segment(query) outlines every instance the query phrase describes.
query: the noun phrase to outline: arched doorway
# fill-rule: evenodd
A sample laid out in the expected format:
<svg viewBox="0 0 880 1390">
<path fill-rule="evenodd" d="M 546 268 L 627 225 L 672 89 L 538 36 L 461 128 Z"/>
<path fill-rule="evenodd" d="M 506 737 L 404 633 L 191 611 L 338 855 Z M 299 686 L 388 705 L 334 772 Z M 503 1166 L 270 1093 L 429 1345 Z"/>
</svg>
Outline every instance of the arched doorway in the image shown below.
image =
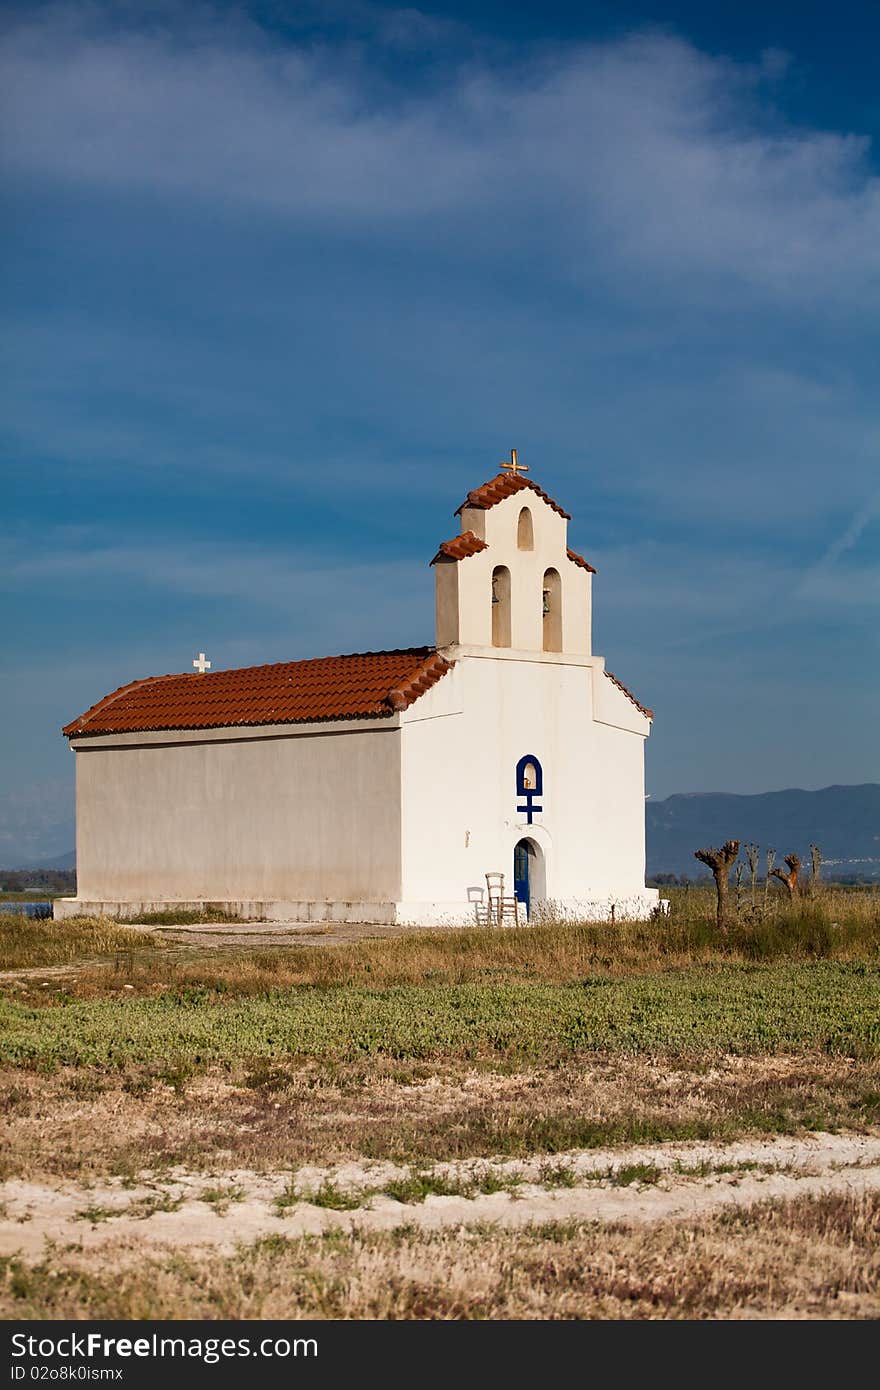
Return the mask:
<svg viewBox="0 0 880 1390">
<path fill-rule="evenodd" d="M 517 900 L 525 905 L 527 914 L 531 912 L 532 905 L 543 900 L 546 896 L 544 855 L 540 846 L 533 840 L 524 838 L 517 842 L 514 849 L 514 890 Z"/>
</svg>

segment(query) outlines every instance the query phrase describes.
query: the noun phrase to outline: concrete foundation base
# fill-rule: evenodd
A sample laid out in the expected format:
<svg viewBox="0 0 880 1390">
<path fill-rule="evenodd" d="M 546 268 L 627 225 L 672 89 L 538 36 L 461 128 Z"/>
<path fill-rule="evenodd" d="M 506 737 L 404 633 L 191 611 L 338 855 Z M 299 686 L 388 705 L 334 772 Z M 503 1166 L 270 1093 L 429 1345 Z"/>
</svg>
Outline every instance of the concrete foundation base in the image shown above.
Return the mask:
<svg viewBox="0 0 880 1390">
<path fill-rule="evenodd" d="M 406 925 L 417 927 L 470 926 L 478 923 L 478 905 L 472 902 L 402 902 L 251 900 L 172 900 L 116 901 L 61 898 L 54 901 L 54 919 L 61 920 L 75 916 L 100 916 L 137 921 L 156 913 L 220 912 L 251 922 L 341 923 L 387 925 Z M 648 919 L 657 909 L 660 901 L 658 890 L 647 888 L 635 893 L 593 899 L 533 902 L 529 919 L 532 923 L 562 921 L 605 922 Z"/>
<path fill-rule="evenodd" d="M 220 912 L 248 921 L 260 921 L 318 923 L 323 922 L 393 924 L 395 920 L 395 903 L 255 900 L 160 900 L 128 901 L 90 900 L 74 898 L 60 898 L 54 902 L 54 918 L 60 920 L 74 916 L 99 915 L 136 921 L 155 913 L 187 913 L 209 911 Z"/>
<path fill-rule="evenodd" d="M 648 920 L 657 911 L 661 900 L 658 889 L 645 888 L 638 892 L 598 898 L 533 901 L 528 919 L 533 924 L 559 922 L 617 922 L 629 920 Z M 425 926 L 465 926 L 478 924 L 485 911 L 482 902 L 463 904 L 459 901 L 444 902 L 413 902 L 396 904 L 395 922 L 402 925 Z"/>
</svg>

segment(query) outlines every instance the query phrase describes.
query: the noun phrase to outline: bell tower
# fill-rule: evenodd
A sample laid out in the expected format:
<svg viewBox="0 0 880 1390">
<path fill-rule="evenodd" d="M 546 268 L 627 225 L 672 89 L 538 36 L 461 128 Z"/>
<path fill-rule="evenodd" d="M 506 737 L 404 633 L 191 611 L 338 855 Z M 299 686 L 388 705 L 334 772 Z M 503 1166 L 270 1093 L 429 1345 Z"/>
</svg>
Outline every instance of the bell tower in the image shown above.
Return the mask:
<svg viewBox="0 0 880 1390">
<path fill-rule="evenodd" d="M 591 656 L 591 584 L 594 567 L 567 546 L 568 513 L 525 474 L 514 449 L 496 477 L 469 493 L 457 511 L 461 533 L 440 546 L 434 558 L 436 609 L 436 646 L 442 649 L 458 647 L 483 649 L 484 653 L 526 658 L 540 652 L 548 660 L 553 652 L 571 658 Z"/>
</svg>

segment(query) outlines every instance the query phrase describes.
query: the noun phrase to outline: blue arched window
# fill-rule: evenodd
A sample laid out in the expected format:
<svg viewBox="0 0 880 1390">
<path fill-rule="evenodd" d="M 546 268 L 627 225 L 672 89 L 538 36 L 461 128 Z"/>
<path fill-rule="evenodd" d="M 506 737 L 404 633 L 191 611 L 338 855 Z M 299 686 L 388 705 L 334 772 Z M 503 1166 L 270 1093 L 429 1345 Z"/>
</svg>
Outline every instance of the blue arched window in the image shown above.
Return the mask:
<svg viewBox="0 0 880 1390">
<path fill-rule="evenodd" d="M 543 807 L 536 802 L 543 794 L 543 771 L 539 761 L 534 755 L 526 754 L 516 763 L 516 787 L 517 799 L 521 798 L 523 803 L 517 805 L 516 811 L 526 815 L 528 824 L 532 824 L 534 813 L 543 814 Z"/>
</svg>

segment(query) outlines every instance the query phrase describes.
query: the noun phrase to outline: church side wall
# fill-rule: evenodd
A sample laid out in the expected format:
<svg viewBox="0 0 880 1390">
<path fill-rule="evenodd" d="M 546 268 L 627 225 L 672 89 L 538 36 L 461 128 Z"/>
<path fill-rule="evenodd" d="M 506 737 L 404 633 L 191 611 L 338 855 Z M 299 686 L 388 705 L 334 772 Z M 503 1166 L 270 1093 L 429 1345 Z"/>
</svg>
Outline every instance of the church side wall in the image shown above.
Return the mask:
<svg viewBox="0 0 880 1390">
<path fill-rule="evenodd" d="M 365 731 L 280 737 L 199 741 L 195 735 L 181 735 L 181 743 L 119 744 L 115 747 L 80 745 L 77 751 L 78 898 L 87 900 L 240 899 L 395 901 L 400 895 L 400 729 L 388 725 Z"/>
<path fill-rule="evenodd" d="M 600 895 L 617 896 L 618 885 L 623 888 L 623 896 L 630 892 L 645 892 L 645 810 L 644 737 L 627 729 L 593 723 L 588 783 L 590 794 L 582 798 L 583 812 L 577 834 L 588 853 L 593 881 Z"/>
</svg>

